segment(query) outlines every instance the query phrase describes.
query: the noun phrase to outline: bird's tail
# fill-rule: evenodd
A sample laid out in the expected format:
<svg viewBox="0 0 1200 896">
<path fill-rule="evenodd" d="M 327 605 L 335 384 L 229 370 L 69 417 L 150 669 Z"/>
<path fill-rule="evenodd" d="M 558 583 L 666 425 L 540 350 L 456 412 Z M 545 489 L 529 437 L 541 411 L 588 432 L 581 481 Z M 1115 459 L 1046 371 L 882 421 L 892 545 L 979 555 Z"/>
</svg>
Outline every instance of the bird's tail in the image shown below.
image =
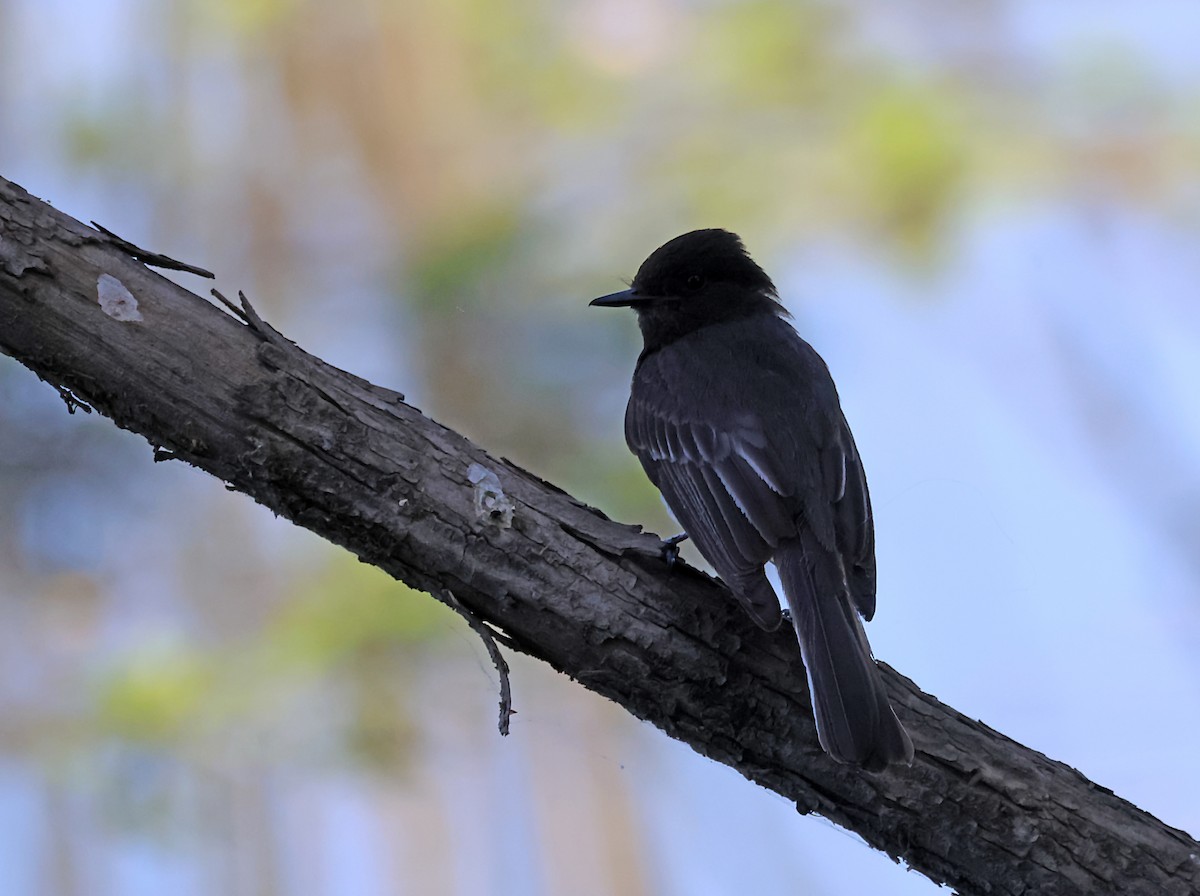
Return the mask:
<svg viewBox="0 0 1200 896">
<path fill-rule="evenodd" d="M 807 672 L 818 735 L 823 749 L 835 759 L 878 772 L 893 763 L 912 763 L 913 745 L 890 706 L 880 673 L 873 659 L 863 626 L 850 598 L 839 558 L 820 545 L 813 534 L 804 531 L 798 538 L 780 544 L 774 559 L 778 567 Z"/>
</svg>

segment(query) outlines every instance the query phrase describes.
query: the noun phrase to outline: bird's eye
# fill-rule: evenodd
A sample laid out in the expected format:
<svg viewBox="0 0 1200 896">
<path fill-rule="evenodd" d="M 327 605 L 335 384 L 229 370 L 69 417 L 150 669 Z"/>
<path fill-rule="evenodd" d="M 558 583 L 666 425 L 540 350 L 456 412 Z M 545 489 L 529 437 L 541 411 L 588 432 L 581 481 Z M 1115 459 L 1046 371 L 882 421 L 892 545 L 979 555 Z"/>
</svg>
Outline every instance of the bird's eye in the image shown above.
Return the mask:
<svg viewBox="0 0 1200 896">
<path fill-rule="evenodd" d="M 698 274 L 693 274 L 688 276 L 685 282 L 686 288 L 690 291 L 698 291 L 704 284 L 704 278 Z"/>
</svg>

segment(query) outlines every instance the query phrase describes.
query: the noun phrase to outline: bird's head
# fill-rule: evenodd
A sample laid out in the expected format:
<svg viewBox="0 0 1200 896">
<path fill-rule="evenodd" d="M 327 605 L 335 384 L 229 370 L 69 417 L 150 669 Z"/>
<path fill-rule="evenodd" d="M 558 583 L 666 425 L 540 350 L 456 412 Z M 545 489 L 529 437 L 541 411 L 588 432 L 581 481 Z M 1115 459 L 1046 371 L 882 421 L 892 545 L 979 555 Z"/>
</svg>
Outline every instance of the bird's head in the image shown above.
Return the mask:
<svg viewBox="0 0 1200 896">
<path fill-rule="evenodd" d="M 751 259 L 738 235 L 720 229 L 705 229 L 690 232 L 674 238 L 657 249 L 642 263 L 629 289 L 592 300 L 591 305 L 603 307 L 631 307 L 636 311 L 647 348 L 657 347 L 705 326 L 762 313 L 780 316 L 787 314 L 778 302 L 774 284 L 758 264 Z"/>
</svg>

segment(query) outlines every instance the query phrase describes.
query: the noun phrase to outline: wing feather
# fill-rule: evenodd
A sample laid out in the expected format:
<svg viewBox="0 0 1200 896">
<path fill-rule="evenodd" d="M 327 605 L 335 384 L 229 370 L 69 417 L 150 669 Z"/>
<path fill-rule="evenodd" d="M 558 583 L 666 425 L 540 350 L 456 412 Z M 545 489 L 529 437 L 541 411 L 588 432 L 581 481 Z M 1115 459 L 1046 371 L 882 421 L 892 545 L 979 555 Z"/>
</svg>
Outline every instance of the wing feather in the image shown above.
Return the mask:
<svg viewBox="0 0 1200 896">
<path fill-rule="evenodd" d="M 860 614 L 868 621 L 873 617 L 876 605 L 876 570 L 873 516 L 864 469 L 850 430 L 842 420 L 843 466 L 845 478 L 840 498 L 833 503 L 834 521 L 838 549 L 841 553 L 853 602 Z"/>
</svg>

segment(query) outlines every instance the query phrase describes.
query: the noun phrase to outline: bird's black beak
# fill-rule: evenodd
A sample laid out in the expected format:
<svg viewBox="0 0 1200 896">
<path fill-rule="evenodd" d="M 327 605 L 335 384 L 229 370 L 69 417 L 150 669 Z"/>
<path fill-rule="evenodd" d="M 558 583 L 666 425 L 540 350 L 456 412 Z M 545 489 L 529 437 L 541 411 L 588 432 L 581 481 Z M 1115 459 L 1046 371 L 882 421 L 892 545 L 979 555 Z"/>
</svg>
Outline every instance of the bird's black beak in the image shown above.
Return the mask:
<svg viewBox="0 0 1200 896">
<path fill-rule="evenodd" d="M 590 306 L 607 307 L 618 307 L 633 306 L 645 303 L 648 298 L 632 288 L 594 299 L 589 304 Z"/>
</svg>

